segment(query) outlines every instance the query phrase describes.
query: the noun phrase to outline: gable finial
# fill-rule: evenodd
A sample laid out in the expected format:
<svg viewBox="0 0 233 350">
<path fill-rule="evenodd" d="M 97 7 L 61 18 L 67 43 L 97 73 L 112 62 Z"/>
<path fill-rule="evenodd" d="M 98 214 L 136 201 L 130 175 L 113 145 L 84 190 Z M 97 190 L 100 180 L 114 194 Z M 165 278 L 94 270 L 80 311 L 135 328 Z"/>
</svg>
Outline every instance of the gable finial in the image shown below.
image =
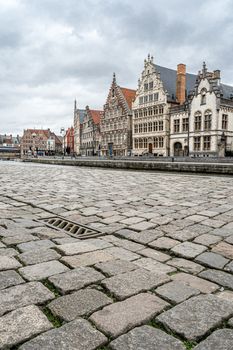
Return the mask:
<svg viewBox="0 0 233 350">
<path fill-rule="evenodd" d="M 116 75 L 114 71 L 113 76 L 113 82 L 116 82 Z"/>
<path fill-rule="evenodd" d="M 148 55 L 148 63 L 150 60 L 150 52 Z"/>
<path fill-rule="evenodd" d="M 206 63 L 204 60 L 203 65 L 203 67 L 202 72 L 204 76 L 205 76 L 205 75 L 207 71 Z"/>
</svg>

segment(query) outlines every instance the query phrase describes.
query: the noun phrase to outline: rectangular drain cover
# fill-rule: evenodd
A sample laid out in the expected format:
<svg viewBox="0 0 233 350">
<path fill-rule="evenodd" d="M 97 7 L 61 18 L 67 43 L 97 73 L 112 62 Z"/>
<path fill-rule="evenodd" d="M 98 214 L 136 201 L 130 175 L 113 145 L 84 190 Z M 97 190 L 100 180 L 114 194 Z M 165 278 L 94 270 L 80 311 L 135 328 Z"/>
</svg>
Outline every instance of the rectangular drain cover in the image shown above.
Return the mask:
<svg viewBox="0 0 233 350">
<path fill-rule="evenodd" d="M 48 226 L 64 232 L 64 231 L 69 235 L 76 238 L 81 239 L 85 239 L 97 237 L 104 235 L 105 234 L 99 231 L 95 230 L 94 230 L 84 225 L 71 221 L 59 216 L 52 216 L 54 217 L 50 217 L 37 220 L 37 221 L 41 222 L 42 221 Z"/>
</svg>

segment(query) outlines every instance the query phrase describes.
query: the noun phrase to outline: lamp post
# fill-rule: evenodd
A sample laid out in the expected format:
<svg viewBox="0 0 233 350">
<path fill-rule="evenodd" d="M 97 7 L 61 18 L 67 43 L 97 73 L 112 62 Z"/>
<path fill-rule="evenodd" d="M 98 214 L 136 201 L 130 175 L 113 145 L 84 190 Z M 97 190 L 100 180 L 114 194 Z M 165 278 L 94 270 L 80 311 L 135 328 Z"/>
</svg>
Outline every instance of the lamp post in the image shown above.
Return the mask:
<svg viewBox="0 0 233 350">
<path fill-rule="evenodd" d="M 62 137 L 62 144 L 63 154 L 63 158 L 65 155 L 65 138 L 64 140 L 65 133 L 65 129 L 66 128 L 62 127 L 61 126 L 60 133 Z"/>
<path fill-rule="evenodd" d="M 36 134 L 35 131 L 32 135 L 33 140 L 33 144 L 32 149 L 33 156 L 35 156 L 35 142 Z"/>
</svg>

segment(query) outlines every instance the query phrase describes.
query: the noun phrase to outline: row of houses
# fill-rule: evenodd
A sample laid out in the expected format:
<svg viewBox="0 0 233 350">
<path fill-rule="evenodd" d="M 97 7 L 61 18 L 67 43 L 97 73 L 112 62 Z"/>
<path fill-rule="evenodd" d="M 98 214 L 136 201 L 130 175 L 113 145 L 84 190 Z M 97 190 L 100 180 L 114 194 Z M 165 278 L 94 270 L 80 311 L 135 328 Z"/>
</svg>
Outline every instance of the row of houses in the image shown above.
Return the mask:
<svg viewBox="0 0 233 350">
<path fill-rule="evenodd" d="M 220 70 L 208 71 L 205 62 L 197 75 L 187 73 L 185 64 L 178 64 L 177 71 L 154 64 L 153 57 L 148 56 L 144 61 L 144 67 L 138 81 L 138 87 L 134 90 L 119 86 L 114 73 L 112 81 L 103 110 L 93 110 L 88 106 L 84 109 L 78 109 L 76 101 L 74 106 L 73 145 L 73 150 L 76 155 L 126 156 L 130 155 L 137 156 L 147 155 L 160 156 L 223 156 L 233 154 L 233 87 L 222 83 Z"/>
</svg>

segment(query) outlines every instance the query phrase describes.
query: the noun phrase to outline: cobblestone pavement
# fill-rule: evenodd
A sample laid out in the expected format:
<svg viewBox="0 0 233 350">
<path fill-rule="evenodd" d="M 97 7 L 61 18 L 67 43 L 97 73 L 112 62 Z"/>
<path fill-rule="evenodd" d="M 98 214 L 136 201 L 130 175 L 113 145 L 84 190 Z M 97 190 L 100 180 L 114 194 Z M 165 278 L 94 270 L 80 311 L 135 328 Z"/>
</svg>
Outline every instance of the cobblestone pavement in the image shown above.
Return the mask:
<svg viewBox="0 0 233 350">
<path fill-rule="evenodd" d="M 80 350 L 104 349 L 125 350 L 180 350 L 184 349 L 207 350 L 232 350 L 233 338 L 233 177 L 225 177 L 110 170 L 0 162 L 0 349 L 33 349 Z M 56 215 L 86 225 L 103 233 L 100 237 L 81 240 L 70 236 L 67 232 L 46 226 L 44 222 L 37 220 Z"/>
</svg>

